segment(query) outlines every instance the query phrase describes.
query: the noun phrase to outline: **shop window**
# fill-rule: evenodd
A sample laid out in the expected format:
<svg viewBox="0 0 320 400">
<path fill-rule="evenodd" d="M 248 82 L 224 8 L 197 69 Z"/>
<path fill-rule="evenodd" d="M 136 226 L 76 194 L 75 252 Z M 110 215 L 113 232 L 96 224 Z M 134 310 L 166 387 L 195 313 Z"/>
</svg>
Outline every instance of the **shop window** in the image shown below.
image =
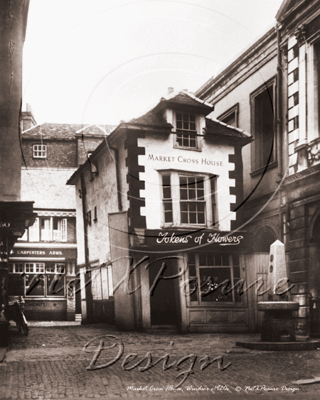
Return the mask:
<svg viewBox="0 0 320 400">
<path fill-rule="evenodd" d="M 65 276 L 66 271 L 65 264 L 55 263 L 38 263 L 24 263 L 10 264 L 10 269 L 9 279 L 12 284 L 10 295 L 15 295 L 49 297 L 65 297 L 65 285 L 66 281 Z"/>
<path fill-rule="evenodd" d="M 33 145 L 33 158 L 47 158 L 47 146 L 43 144 L 37 144 Z"/>
<path fill-rule="evenodd" d="M 176 143 L 177 147 L 187 149 L 197 149 L 198 147 L 197 131 L 196 126 L 196 117 L 194 114 L 184 113 L 176 113 Z"/>
<path fill-rule="evenodd" d="M 237 103 L 236 105 L 229 109 L 218 117 L 217 119 L 231 126 L 238 127 L 238 120 L 239 108 L 239 104 Z"/>
<path fill-rule="evenodd" d="M 226 254 L 194 254 L 190 253 L 188 256 L 189 278 L 189 299 L 191 305 L 201 304 L 224 303 L 238 303 L 242 301 L 241 296 L 237 289 L 237 284 L 241 278 L 240 273 L 239 256 Z"/>
<path fill-rule="evenodd" d="M 216 224 L 216 176 L 209 176 L 185 174 L 179 174 L 177 171 L 170 174 L 162 174 L 162 194 L 163 216 L 164 224 L 183 225 L 206 225 L 211 226 Z"/>
<path fill-rule="evenodd" d="M 275 99 L 275 79 L 264 85 L 251 95 L 251 106 L 252 128 L 252 133 L 255 141 L 252 144 L 252 170 L 255 171 L 275 161 L 275 145 L 276 141 L 275 138 L 274 121 Z"/>
</svg>

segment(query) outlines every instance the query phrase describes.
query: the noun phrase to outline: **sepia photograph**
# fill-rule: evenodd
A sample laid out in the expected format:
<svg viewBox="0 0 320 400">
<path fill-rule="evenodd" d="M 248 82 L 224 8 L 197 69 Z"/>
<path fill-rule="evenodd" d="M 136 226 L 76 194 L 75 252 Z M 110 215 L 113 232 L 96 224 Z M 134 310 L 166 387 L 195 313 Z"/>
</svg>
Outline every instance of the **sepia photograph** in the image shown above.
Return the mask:
<svg viewBox="0 0 320 400">
<path fill-rule="evenodd" d="M 0 0 L 0 399 L 113 399 L 118 398 L 173 399 L 230 399 L 245 398 L 284 399 L 319 399 L 320 391 L 320 0 Z"/>
</svg>

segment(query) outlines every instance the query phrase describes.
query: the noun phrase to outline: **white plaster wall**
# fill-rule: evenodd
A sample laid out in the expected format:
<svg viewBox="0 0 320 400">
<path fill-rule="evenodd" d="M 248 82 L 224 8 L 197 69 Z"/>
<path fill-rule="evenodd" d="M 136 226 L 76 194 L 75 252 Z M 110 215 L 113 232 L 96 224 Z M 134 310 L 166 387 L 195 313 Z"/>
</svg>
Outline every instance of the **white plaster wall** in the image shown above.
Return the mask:
<svg viewBox="0 0 320 400">
<path fill-rule="evenodd" d="M 162 188 L 161 177 L 158 171 L 170 170 L 211 174 L 217 175 L 217 202 L 219 222 L 219 229 L 227 231 L 231 229 L 231 222 L 235 217 L 235 213 L 230 211 L 230 203 L 235 203 L 235 196 L 229 194 L 229 186 L 235 186 L 234 179 L 229 179 L 229 171 L 234 170 L 234 164 L 228 162 L 228 158 L 229 154 L 234 154 L 234 150 L 233 146 L 223 145 L 214 145 L 213 139 L 206 140 L 201 137 L 201 151 L 185 150 L 174 148 L 175 135 L 173 134 L 160 136 L 159 134 L 154 134 L 148 133 L 146 137 L 138 140 L 139 147 L 145 147 L 145 155 L 139 157 L 139 165 L 145 166 L 145 172 L 140 174 L 140 179 L 145 181 L 145 189 L 140 191 L 140 196 L 145 198 L 145 207 L 141 207 L 141 214 L 146 216 L 147 229 L 161 229 L 162 207 Z M 222 166 L 208 165 L 202 162 L 205 159 L 211 161 L 215 161 L 222 162 Z M 171 157 L 164 161 L 155 161 L 155 157 Z M 153 155 L 154 160 L 152 160 L 150 155 Z M 188 159 L 193 161 L 187 162 Z"/>
<path fill-rule="evenodd" d="M 84 230 L 83 221 L 82 204 L 82 200 L 79 196 L 79 191 L 81 188 L 80 177 L 77 181 L 76 187 L 76 191 L 75 195 L 76 199 L 76 224 L 77 246 L 77 264 L 80 265 L 85 263 L 84 241 Z"/>
</svg>

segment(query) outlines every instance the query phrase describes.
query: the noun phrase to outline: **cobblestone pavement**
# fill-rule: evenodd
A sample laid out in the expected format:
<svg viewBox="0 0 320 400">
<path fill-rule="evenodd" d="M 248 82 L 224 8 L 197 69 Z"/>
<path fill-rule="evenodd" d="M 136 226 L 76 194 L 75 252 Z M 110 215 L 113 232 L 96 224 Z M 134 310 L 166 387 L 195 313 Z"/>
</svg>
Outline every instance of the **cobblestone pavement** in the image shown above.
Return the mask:
<svg viewBox="0 0 320 400">
<path fill-rule="evenodd" d="M 193 334 L 179 335 L 118 332 L 112 327 L 102 324 L 81 326 L 31 326 L 28 337 L 18 334 L 16 327 L 10 327 L 10 344 L 4 361 L 0 366 L 0 399 L 24 398 L 29 399 L 64 398 L 101 398 L 135 397 L 154 398 L 209 398 L 220 398 L 229 399 L 251 396 L 255 399 L 258 393 L 265 398 L 276 398 L 280 393 L 282 399 L 294 394 L 296 398 L 319 398 L 320 382 L 309 385 L 298 385 L 291 382 L 299 379 L 320 377 L 320 351 L 288 352 L 272 352 L 252 351 L 235 347 L 235 342 L 248 340 L 259 337 L 257 335 L 229 334 Z M 180 359 L 179 371 L 176 366 L 163 371 L 163 360 L 144 372 L 138 369 L 147 366 L 148 358 L 154 362 L 167 353 L 169 356 L 168 365 Z M 123 355 L 110 366 L 93 370 L 87 369 L 96 354 L 96 368 L 115 359 L 123 342 Z M 219 358 L 202 371 L 200 367 L 206 363 L 205 355 L 212 359 L 221 356 L 224 363 L 218 368 Z M 127 365 L 122 364 L 129 353 L 137 353 L 138 357 L 129 359 Z M 83 349 L 87 342 L 97 337 L 88 348 L 88 354 Z M 103 340 L 105 349 L 98 353 L 97 349 L 102 344 L 99 337 Z M 146 359 L 134 368 L 129 368 L 144 358 Z M 181 359 L 191 354 L 197 355 L 186 359 Z M 192 372 L 188 377 L 187 370 Z M 180 384 L 185 376 L 186 380 Z"/>
</svg>

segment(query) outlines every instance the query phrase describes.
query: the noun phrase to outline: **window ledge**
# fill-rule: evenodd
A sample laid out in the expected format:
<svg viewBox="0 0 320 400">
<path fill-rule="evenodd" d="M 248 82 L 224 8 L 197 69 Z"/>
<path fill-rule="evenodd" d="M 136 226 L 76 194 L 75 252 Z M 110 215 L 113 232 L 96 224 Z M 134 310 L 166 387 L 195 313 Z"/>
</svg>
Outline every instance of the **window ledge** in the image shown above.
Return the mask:
<svg viewBox="0 0 320 400">
<path fill-rule="evenodd" d="M 270 169 L 274 169 L 274 168 L 278 167 L 278 163 L 279 162 L 275 161 L 265 166 L 261 167 L 254 171 L 250 172 L 250 175 L 253 177 L 259 175 L 264 172 L 268 172 Z"/>
<path fill-rule="evenodd" d="M 200 148 L 193 148 L 185 147 L 181 147 L 175 144 L 174 144 L 173 148 L 181 150 L 193 151 L 198 152 L 202 152 L 202 149 Z"/>
</svg>

